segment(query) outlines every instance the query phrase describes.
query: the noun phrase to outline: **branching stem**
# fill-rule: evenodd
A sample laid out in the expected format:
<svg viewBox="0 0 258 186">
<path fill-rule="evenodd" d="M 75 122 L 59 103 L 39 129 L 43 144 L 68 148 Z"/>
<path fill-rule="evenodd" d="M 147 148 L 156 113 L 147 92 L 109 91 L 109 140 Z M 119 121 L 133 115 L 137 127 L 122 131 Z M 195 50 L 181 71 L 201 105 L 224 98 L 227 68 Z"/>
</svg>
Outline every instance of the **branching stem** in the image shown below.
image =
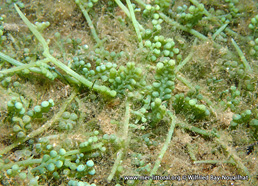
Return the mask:
<svg viewBox="0 0 258 186">
<path fill-rule="evenodd" d="M 252 73 L 252 69 L 249 64 L 244 55 L 242 51 L 235 41 L 234 41 L 233 37 L 231 40 L 233 45 L 235 48 L 241 60 L 242 61 L 245 68 L 248 72 Z"/>
<path fill-rule="evenodd" d="M 17 6 L 15 3 L 15 6 L 16 10 L 24 22 L 29 28 L 35 36 L 43 46 L 44 50 L 43 55 L 54 64 L 68 74 L 79 81 L 84 85 L 89 88 L 92 88 L 93 83 L 77 73 L 67 66 L 60 61 L 58 60 L 49 53 L 49 49 L 47 44 L 45 40 L 36 28 L 23 14 Z M 104 86 L 100 86 L 95 84 L 94 83 L 93 90 L 100 92 L 101 92 L 112 97 L 115 97 L 116 95 L 116 91 L 112 90 L 112 92 L 108 87 Z"/>
</svg>

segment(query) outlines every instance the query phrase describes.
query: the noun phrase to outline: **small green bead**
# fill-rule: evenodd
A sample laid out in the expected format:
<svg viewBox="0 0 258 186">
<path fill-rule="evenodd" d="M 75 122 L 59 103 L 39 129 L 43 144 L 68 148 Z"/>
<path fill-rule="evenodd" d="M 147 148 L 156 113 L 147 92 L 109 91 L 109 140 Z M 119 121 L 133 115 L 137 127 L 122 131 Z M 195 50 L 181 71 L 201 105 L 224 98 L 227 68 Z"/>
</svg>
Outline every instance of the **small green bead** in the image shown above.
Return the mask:
<svg viewBox="0 0 258 186">
<path fill-rule="evenodd" d="M 101 152 L 105 152 L 106 151 L 106 147 L 101 147 L 100 150 Z"/>
<path fill-rule="evenodd" d="M 46 148 L 48 150 L 52 149 L 53 147 L 53 145 L 47 145 Z"/>
<path fill-rule="evenodd" d="M 74 121 L 78 119 L 78 118 L 77 114 L 73 113 L 72 113 L 69 118 L 70 120 Z"/>
<path fill-rule="evenodd" d="M 93 138 L 92 136 L 93 142 L 97 142 L 98 141 L 98 137 L 97 136 L 93 136 Z"/>
<path fill-rule="evenodd" d="M 230 124 L 231 127 L 235 127 L 239 124 L 233 121 L 231 121 Z"/>
<path fill-rule="evenodd" d="M 71 44 L 72 43 L 72 39 L 68 38 L 67 37 L 66 43 Z"/>
<path fill-rule="evenodd" d="M 155 105 L 157 106 L 161 105 L 162 100 L 160 98 L 156 98 L 155 101 Z"/>
<path fill-rule="evenodd" d="M 110 54 L 111 57 L 114 58 L 116 57 L 116 54 L 113 50 Z"/>
<path fill-rule="evenodd" d="M 56 177 L 56 179 L 60 177 L 58 173 L 59 172 L 55 172 L 52 174 L 55 179 Z"/>
<path fill-rule="evenodd" d="M 62 148 L 59 150 L 59 154 L 62 156 L 64 156 L 66 154 L 66 150 Z"/>
<path fill-rule="evenodd" d="M 256 27 L 252 24 L 250 24 L 248 25 L 249 29 L 254 30 L 255 28 Z"/>
<path fill-rule="evenodd" d="M 191 106 L 196 105 L 197 101 L 196 99 L 191 99 L 189 102 L 189 103 Z"/>
<path fill-rule="evenodd" d="M 250 116 L 252 114 L 251 110 L 246 110 L 244 113 L 245 115 Z"/>
<path fill-rule="evenodd" d="M 68 175 L 70 174 L 70 170 L 68 169 L 64 169 L 63 172 L 63 174 L 67 176 Z"/>
<path fill-rule="evenodd" d="M 168 100 L 173 96 L 170 94 L 166 94 L 163 98 L 163 100 Z"/>
<path fill-rule="evenodd" d="M 174 86 L 174 82 L 172 81 L 167 81 L 166 83 L 167 87 L 169 87 Z"/>
<path fill-rule="evenodd" d="M 47 165 L 48 172 L 49 171 L 51 172 L 55 170 L 55 166 L 54 163 L 50 163 L 49 165 Z"/>
<path fill-rule="evenodd" d="M 21 132 L 18 132 L 17 136 L 18 138 L 22 138 L 26 137 L 26 134 L 24 132 L 20 131 Z"/>
<path fill-rule="evenodd" d="M 153 61 L 153 62 L 157 60 L 157 57 L 154 55 L 151 56 L 151 61 Z"/>
<path fill-rule="evenodd" d="M 168 61 L 168 64 L 171 66 L 175 66 L 175 60 L 172 60 L 172 59 Z"/>
<path fill-rule="evenodd" d="M 14 125 L 13 130 L 14 132 L 18 132 L 22 130 L 20 126 L 18 125 Z"/>
<path fill-rule="evenodd" d="M 27 177 L 26 173 L 23 172 L 19 174 L 19 177 L 23 180 L 25 180 Z"/>
<path fill-rule="evenodd" d="M 155 82 L 151 85 L 153 85 L 153 87 L 158 88 L 160 87 L 161 83 Z"/>
<path fill-rule="evenodd" d="M 256 119 L 252 119 L 250 123 L 250 126 L 258 128 L 258 120 Z"/>
<path fill-rule="evenodd" d="M 12 166 L 12 168 L 14 171 L 18 171 L 19 169 L 19 165 L 16 164 Z"/>
<path fill-rule="evenodd" d="M 27 115 L 25 115 L 25 117 L 24 115 L 22 119 L 24 123 L 24 124 L 28 124 L 31 120 L 31 117 Z"/>
<path fill-rule="evenodd" d="M 41 106 L 38 105 L 34 107 L 34 111 L 37 113 L 40 113 L 41 111 Z"/>
<path fill-rule="evenodd" d="M 233 117 L 233 121 L 237 122 L 241 119 L 241 115 L 237 114 L 234 114 Z"/>
<path fill-rule="evenodd" d="M 67 111 L 63 113 L 62 116 L 64 119 L 69 119 L 70 117 L 70 112 L 67 112 Z"/>
<path fill-rule="evenodd" d="M 206 106 L 204 105 L 196 105 L 197 108 L 203 111 L 207 110 L 206 109 Z"/>
<path fill-rule="evenodd" d="M 57 152 L 54 150 L 53 149 L 50 153 L 50 155 L 53 159 L 54 158 L 57 156 Z"/>
<path fill-rule="evenodd" d="M 164 91 L 165 94 L 168 94 L 172 92 L 173 91 L 169 88 L 166 88 Z"/>
<path fill-rule="evenodd" d="M 94 166 L 94 162 L 92 160 L 88 160 L 86 163 L 87 166 L 89 167 L 93 167 Z"/>
<path fill-rule="evenodd" d="M 17 102 L 14 104 L 15 108 L 19 110 L 23 108 L 23 107 L 22 103 L 18 102 Z"/>
<path fill-rule="evenodd" d="M 155 24 L 155 29 L 159 31 L 163 28 L 160 26 L 162 25 L 158 24 L 156 26 Z"/>
<path fill-rule="evenodd" d="M 88 2 L 88 7 L 91 8 L 93 7 L 93 3 L 92 2 Z"/>
<path fill-rule="evenodd" d="M 81 172 L 85 170 L 86 166 L 81 164 L 81 165 L 78 166 L 76 170 L 79 172 Z"/>
<path fill-rule="evenodd" d="M 108 134 L 104 134 L 102 138 L 105 140 L 109 140 L 109 135 Z"/>
<path fill-rule="evenodd" d="M 154 15 L 153 13 L 153 18 L 157 20 L 158 18 L 159 20 L 159 14 L 155 13 Z"/>
<path fill-rule="evenodd" d="M 153 50 L 154 54 L 159 55 L 160 55 L 161 51 L 159 49 L 155 49 Z"/>
<path fill-rule="evenodd" d="M 170 51 L 168 50 L 163 50 L 163 52 L 164 56 L 168 57 L 170 55 Z"/>
<path fill-rule="evenodd" d="M 55 163 L 57 168 L 61 168 L 63 166 L 63 162 L 60 160 L 59 160 Z"/>
<path fill-rule="evenodd" d="M 47 154 L 45 154 L 44 156 L 43 154 L 42 162 L 47 162 L 50 158 L 51 157 Z"/>
<path fill-rule="evenodd" d="M 157 68 L 158 70 L 163 68 L 164 66 L 164 64 L 160 62 L 157 64 Z"/>
<path fill-rule="evenodd" d="M 39 143 L 38 143 L 35 145 L 36 149 L 40 149 L 41 148 L 41 144 Z"/>
<path fill-rule="evenodd" d="M 117 93 L 115 90 L 113 90 L 108 93 L 113 97 L 115 97 Z"/>
<path fill-rule="evenodd" d="M 10 109 L 14 107 L 14 105 L 12 101 L 8 101 L 7 103 L 8 109 Z"/>
<path fill-rule="evenodd" d="M 20 83 L 17 81 L 16 80 L 13 84 L 14 87 L 20 87 Z"/>
<path fill-rule="evenodd" d="M 9 169 L 6 171 L 7 175 L 11 175 L 13 173 L 12 169 Z"/>
<path fill-rule="evenodd" d="M 145 9 L 149 11 L 152 9 L 152 6 L 148 4 L 148 5 L 145 6 Z"/>
<path fill-rule="evenodd" d="M 179 52 L 179 49 L 177 48 L 173 48 L 173 52 L 176 54 L 180 53 Z"/>
<path fill-rule="evenodd" d="M 158 23 L 158 20 L 154 19 L 153 21 L 152 19 L 152 24 L 155 25 L 159 24 Z"/>
<path fill-rule="evenodd" d="M 60 39 L 61 34 L 58 32 L 57 32 L 54 34 L 55 38 Z"/>
<path fill-rule="evenodd" d="M 32 178 L 31 177 L 29 186 L 38 186 L 38 182 L 39 176 L 34 177 L 36 178 Z"/>
<path fill-rule="evenodd" d="M 258 22 L 258 15 L 256 15 L 255 18 Z"/>
<path fill-rule="evenodd" d="M 162 45 L 160 42 L 156 42 L 155 45 L 156 48 L 160 48 Z"/>
<path fill-rule="evenodd" d="M 94 175 L 95 173 L 95 169 L 93 169 L 88 172 L 90 175 Z"/>
<path fill-rule="evenodd" d="M 196 10 L 195 6 L 191 5 L 188 10 L 189 10 L 190 13 L 193 14 L 195 13 L 195 8 Z"/>
<path fill-rule="evenodd" d="M 159 97 L 159 93 L 156 91 L 155 90 L 152 94 L 153 97 Z"/>
</svg>

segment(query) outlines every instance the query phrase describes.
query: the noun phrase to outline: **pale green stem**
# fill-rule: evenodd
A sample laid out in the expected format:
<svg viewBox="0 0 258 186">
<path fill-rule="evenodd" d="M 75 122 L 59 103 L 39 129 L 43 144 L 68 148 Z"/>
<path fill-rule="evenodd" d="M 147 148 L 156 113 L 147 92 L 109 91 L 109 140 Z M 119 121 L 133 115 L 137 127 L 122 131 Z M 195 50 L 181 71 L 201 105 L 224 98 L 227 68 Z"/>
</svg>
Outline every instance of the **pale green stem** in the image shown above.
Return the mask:
<svg viewBox="0 0 258 186">
<path fill-rule="evenodd" d="M 143 1 L 139 0 L 134 0 L 143 7 L 147 6 L 146 5 Z"/>
<path fill-rule="evenodd" d="M 66 152 L 64 156 L 66 157 L 69 156 L 82 153 L 87 152 L 89 152 L 94 150 L 99 149 L 103 146 L 103 144 L 101 141 L 100 143 L 94 144 L 91 145 L 91 146 L 78 149 L 79 150 L 73 150 Z"/>
<path fill-rule="evenodd" d="M 15 66 L 19 66 L 24 64 L 8 56 L 1 52 L 0 53 L 0 58 L 1 58 L 6 61 Z"/>
<path fill-rule="evenodd" d="M 124 12 L 130 19 L 131 17 L 129 16 L 131 16 L 129 11 L 125 5 L 124 7 L 124 4 L 119 0 L 115 0 L 115 1 L 117 4 Z"/>
<path fill-rule="evenodd" d="M 97 43 L 97 44 L 101 43 L 101 41 L 98 36 L 95 29 L 90 17 L 88 13 L 85 9 L 81 4 L 80 2 L 79 4 L 78 4 L 84 16 L 85 17 L 88 24 L 90 28 L 91 32 L 93 36 L 93 37 Z"/>
<path fill-rule="evenodd" d="M 77 123 L 79 124 L 77 125 L 81 125 L 84 124 L 84 119 L 87 117 L 85 112 L 80 112 L 80 115 Z M 75 99 L 76 103 L 77 102 L 79 109 L 79 110 L 83 110 L 83 108 L 84 102 L 77 97 Z"/>
<path fill-rule="evenodd" d="M 117 169 L 121 162 L 122 158 L 128 147 L 129 143 L 128 130 L 129 126 L 130 112 L 130 107 L 129 102 L 127 99 L 126 103 L 125 120 L 124 118 L 123 133 L 122 142 L 124 145 L 117 153 L 117 157 L 113 166 L 110 174 L 107 179 L 107 180 L 109 184 L 112 180 L 117 170 Z"/>
<path fill-rule="evenodd" d="M 126 107 L 125 116 L 123 128 L 123 134 L 124 142 L 127 143 L 128 143 L 129 139 L 128 141 L 128 131 L 129 127 L 130 111 L 130 107 L 128 99 L 126 102 Z"/>
<path fill-rule="evenodd" d="M 194 54 L 194 46 L 195 46 L 197 42 L 197 38 L 195 38 L 192 48 L 192 50 L 191 50 L 189 55 L 176 67 L 175 72 L 175 73 L 179 72 L 182 67 L 191 59 Z"/>
<path fill-rule="evenodd" d="M 6 61 L 15 66 L 19 66 L 24 65 L 24 64 L 8 56 L 1 52 L 0 53 L 0 58 L 1 58 Z M 30 69 L 32 72 L 41 73 L 42 73 L 40 69 L 35 67 L 31 67 Z"/>
<path fill-rule="evenodd" d="M 189 155 L 192 161 L 196 161 L 197 160 L 192 148 L 191 144 L 189 143 L 186 144 L 186 145 L 188 152 Z"/>
<path fill-rule="evenodd" d="M 234 164 L 236 163 L 232 160 L 203 160 L 199 161 L 195 161 L 192 163 L 197 164 L 204 164 L 202 163 L 209 164 L 220 164 L 225 163 Z"/>
<path fill-rule="evenodd" d="M 108 177 L 107 180 L 107 181 L 109 184 L 112 180 L 116 172 L 119 165 L 120 165 L 123 154 L 123 149 L 120 149 L 117 153 L 117 157 L 113 166 L 111 172 Z"/>
<path fill-rule="evenodd" d="M 195 89 L 193 85 L 192 85 L 190 81 L 188 81 L 185 77 L 184 79 L 183 74 L 179 73 L 177 75 L 177 79 L 180 81 L 190 89 L 194 90 Z"/>
<path fill-rule="evenodd" d="M 42 162 L 42 159 L 28 159 L 26 160 L 21 161 L 17 162 L 14 162 L 2 165 L 0 167 L 1 170 L 5 170 L 10 169 L 13 165 L 17 165 L 21 167 L 24 167 L 35 164 L 38 164 Z"/>
<path fill-rule="evenodd" d="M 249 176 L 250 178 L 250 174 L 248 170 L 242 162 L 242 159 L 241 158 L 237 156 L 236 152 L 230 147 L 221 139 L 220 138 L 216 138 L 216 142 L 221 145 L 224 150 L 228 153 L 229 157 L 231 157 L 235 163 L 237 168 L 239 169 L 241 173 L 245 173 L 244 174 Z"/>
<path fill-rule="evenodd" d="M 189 130 L 193 132 L 197 133 L 205 137 L 211 137 L 215 136 L 210 132 L 207 132 L 207 131 L 194 126 L 190 125 L 186 123 L 180 122 L 181 123 L 177 123 L 177 127 L 178 126 L 184 129 Z"/>
<path fill-rule="evenodd" d="M 129 10 L 131 16 L 130 16 L 135 29 L 136 33 L 138 37 L 138 41 L 140 42 L 139 44 L 140 48 L 143 48 L 143 46 L 141 34 L 139 29 L 139 25 L 137 21 L 135 16 L 133 7 L 130 1 L 131 0 L 126 0 Z"/>
<path fill-rule="evenodd" d="M 0 71 L 0 73 L 12 73 L 26 69 L 30 69 L 31 71 L 35 72 L 35 70 L 41 72 L 41 70 L 37 68 L 33 68 L 31 67 L 38 66 L 38 63 L 46 63 L 50 61 L 47 59 L 42 59 L 44 60 L 40 60 L 36 62 L 32 62 L 28 64 L 24 64 L 22 63 L 16 67 L 15 67 L 8 69 Z"/>
<path fill-rule="evenodd" d="M 152 170 L 150 174 L 150 176 L 151 176 L 155 175 L 157 171 L 160 166 L 161 160 L 162 160 L 165 153 L 166 152 L 171 141 L 175 126 L 175 120 L 176 118 L 169 110 L 168 113 L 171 119 L 171 123 L 169 131 L 167 135 L 166 141 L 165 142 L 160 152 L 158 157 Z M 147 184 L 146 184 L 147 186 L 151 185 L 152 181 L 152 179 L 148 180 Z"/>
<path fill-rule="evenodd" d="M 229 23 L 227 23 L 223 25 L 213 34 L 212 38 L 214 41 L 216 37 L 226 28 Z"/>
<path fill-rule="evenodd" d="M 235 48 L 240 58 L 243 63 L 245 68 L 248 72 L 252 73 L 252 69 L 249 64 L 244 55 L 242 51 L 235 41 L 234 41 L 233 37 L 231 40 L 233 45 Z"/>
</svg>

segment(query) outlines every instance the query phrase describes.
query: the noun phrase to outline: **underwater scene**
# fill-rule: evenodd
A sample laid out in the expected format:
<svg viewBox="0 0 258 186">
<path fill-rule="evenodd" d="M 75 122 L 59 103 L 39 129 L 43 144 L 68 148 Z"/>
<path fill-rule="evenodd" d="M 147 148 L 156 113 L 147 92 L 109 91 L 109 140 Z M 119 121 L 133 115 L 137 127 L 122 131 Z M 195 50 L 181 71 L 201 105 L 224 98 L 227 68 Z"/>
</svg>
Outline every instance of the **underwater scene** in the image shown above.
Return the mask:
<svg viewBox="0 0 258 186">
<path fill-rule="evenodd" d="M 60 0 L 0 0 L 0 185 L 7 186 L 169 186 L 195 186 L 212 185 L 248 186 L 258 185 L 258 1 L 253 0 Z"/>
</svg>

